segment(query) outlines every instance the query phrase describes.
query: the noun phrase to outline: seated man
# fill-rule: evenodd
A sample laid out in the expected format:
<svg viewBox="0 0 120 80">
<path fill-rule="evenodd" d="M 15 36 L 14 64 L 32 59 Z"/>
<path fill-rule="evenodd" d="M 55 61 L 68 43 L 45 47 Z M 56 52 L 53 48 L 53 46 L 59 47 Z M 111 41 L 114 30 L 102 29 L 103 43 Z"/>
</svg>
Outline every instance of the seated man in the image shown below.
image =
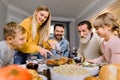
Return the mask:
<svg viewBox="0 0 120 80">
<path fill-rule="evenodd" d="M 63 24 L 55 24 L 54 27 L 54 36 L 49 38 L 55 40 L 56 40 L 55 47 L 54 44 L 51 51 L 54 55 L 59 56 L 57 55 L 61 56 L 68 57 L 69 53 L 68 49 L 69 51 L 69 44 L 68 39 L 67 41 L 64 37 L 63 39 L 64 31 L 65 28 Z"/>
<path fill-rule="evenodd" d="M 77 28 L 80 36 L 80 43 L 78 51 L 78 54 L 79 52 L 78 56 L 81 56 L 87 59 L 93 59 L 100 56 L 101 54 L 100 43 L 101 45 L 102 40 L 97 34 L 92 31 L 92 27 L 90 22 L 88 21 L 83 21 L 79 23 Z"/>
</svg>

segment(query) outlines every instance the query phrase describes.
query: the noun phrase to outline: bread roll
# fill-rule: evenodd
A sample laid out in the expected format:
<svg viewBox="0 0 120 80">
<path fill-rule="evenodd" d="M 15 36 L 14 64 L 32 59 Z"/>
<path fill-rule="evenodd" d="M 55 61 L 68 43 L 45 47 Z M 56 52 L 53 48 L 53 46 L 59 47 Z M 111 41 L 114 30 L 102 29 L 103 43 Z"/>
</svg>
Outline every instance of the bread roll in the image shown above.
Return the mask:
<svg viewBox="0 0 120 80">
<path fill-rule="evenodd" d="M 112 65 L 107 65 L 102 67 L 99 73 L 99 78 L 102 80 L 120 80 L 120 64 L 110 64 Z"/>
<path fill-rule="evenodd" d="M 99 73 L 98 78 L 94 77 L 88 77 L 84 79 L 87 80 L 120 80 L 120 64 L 109 64 L 111 65 L 106 65 L 101 68 Z"/>
</svg>

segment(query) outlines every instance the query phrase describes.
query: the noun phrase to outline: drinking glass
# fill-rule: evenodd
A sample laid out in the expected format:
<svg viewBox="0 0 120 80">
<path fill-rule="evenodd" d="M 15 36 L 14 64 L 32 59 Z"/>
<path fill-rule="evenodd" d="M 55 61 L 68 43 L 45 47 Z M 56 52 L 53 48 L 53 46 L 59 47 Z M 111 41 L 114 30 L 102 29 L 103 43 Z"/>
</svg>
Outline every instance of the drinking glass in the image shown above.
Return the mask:
<svg viewBox="0 0 120 80">
<path fill-rule="evenodd" d="M 73 58 L 76 63 L 81 63 L 81 57 L 75 57 Z"/>
<path fill-rule="evenodd" d="M 64 50 L 62 50 L 59 43 L 56 43 L 56 47 L 55 48 L 57 55 L 56 56 L 58 59 L 62 57 L 63 55 Z"/>
<path fill-rule="evenodd" d="M 31 55 L 27 58 L 29 59 L 26 61 L 26 68 L 31 69 L 33 69 L 37 71 L 39 65 L 38 64 L 37 60 L 37 56 Z"/>
<path fill-rule="evenodd" d="M 70 57 L 71 58 L 77 57 L 77 47 L 73 46 L 71 50 Z"/>
</svg>

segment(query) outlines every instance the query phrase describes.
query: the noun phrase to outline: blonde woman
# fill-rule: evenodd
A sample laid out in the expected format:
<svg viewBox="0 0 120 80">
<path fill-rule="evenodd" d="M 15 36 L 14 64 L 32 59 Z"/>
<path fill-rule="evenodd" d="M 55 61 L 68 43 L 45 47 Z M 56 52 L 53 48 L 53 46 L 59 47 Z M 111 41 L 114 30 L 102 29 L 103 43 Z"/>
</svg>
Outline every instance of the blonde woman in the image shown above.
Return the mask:
<svg viewBox="0 0 120 80">
<path fill-rule="evenodd" d="M 101 45 L 102 50 L 103 54 L 102 56 L 92 60 L 89 61 L 96 63 L 97 63 L 101 61 L 105 61 L 109 63 L 109 64 L 113 63 L 114 64 L 120 64 L 120 30 L 117 17 L 113 14 L 111 13 L 105 13 L 99 16 L 95 19 L 94 26 L 98 35 L 103 38 L 104 38 L 104 40 L 102 44 Z M 115 31 L 117 31 L 117 34 L 116 36 Z M 117 27 L 117 30 L 116 29 Z"/>
<path fill-rule="evenodd" d="M 49 50 L 45 49 L 44 44 L 43 46 L 43 42 L 46 42 L 48 40 L 49 36 L 50 26 L 51 20 L 51 16 L 50 12 L 48 8 L 44 6 L 39 6 L 41 7 L 37 7 L 34 12 L 33 15 L 34 16 L 31 16 L 23 20 L 20 24 L 22 26 L 26 29 L 27 33 L 26 33 L 27 35 L 26 39 L 27 41 L 22 47 L 17 49 L 18 50 L 15 55 L 14 62 L 15 63 L 20 64 L 24 64 L 28 56 L 28 55 L 33 54 L 37 52 L 38 52 L 42 55 L 46 57 L 47 55 L 47 53 L 52 54 Z"/>
</svg>

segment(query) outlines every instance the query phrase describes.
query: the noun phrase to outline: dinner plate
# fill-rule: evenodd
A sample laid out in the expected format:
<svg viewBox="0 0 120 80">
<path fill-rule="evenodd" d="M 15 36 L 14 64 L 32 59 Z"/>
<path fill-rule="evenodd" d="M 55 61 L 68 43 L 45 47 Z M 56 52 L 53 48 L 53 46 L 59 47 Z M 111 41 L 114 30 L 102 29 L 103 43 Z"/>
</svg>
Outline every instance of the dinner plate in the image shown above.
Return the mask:
<svg viewBox="0 0 120 80">
<path fill-rule="evenodd" d="M 47 70 L 47 65 L 45 64 L 39 64 L 38 69 L 37 68 L 38 72 L 43 72 L 43 70 Z M 26 64 L 21 64 L 23 65 L 18 65 L 21 66 L 22 68 L 26 68 Z"/>
<path fill-rule="evenodd" d="M 45 64 L 47 62 L 43 59 L 37 59 L 38 64 Z"/>
<path fill-rule="evenodd" d="M 43 75 L 39 75 L 42 79 L 43 80 L 47 80 L 47 77 Z"/>
<path fill-rule="evenodd" d="M 43 70 L 47 70 L 47 68 L 48 68 L 46 64 L 39 64 L 39 66 L 37 70 L 39 71 L 37 72 L 43 72 Z"/>
</svg>

